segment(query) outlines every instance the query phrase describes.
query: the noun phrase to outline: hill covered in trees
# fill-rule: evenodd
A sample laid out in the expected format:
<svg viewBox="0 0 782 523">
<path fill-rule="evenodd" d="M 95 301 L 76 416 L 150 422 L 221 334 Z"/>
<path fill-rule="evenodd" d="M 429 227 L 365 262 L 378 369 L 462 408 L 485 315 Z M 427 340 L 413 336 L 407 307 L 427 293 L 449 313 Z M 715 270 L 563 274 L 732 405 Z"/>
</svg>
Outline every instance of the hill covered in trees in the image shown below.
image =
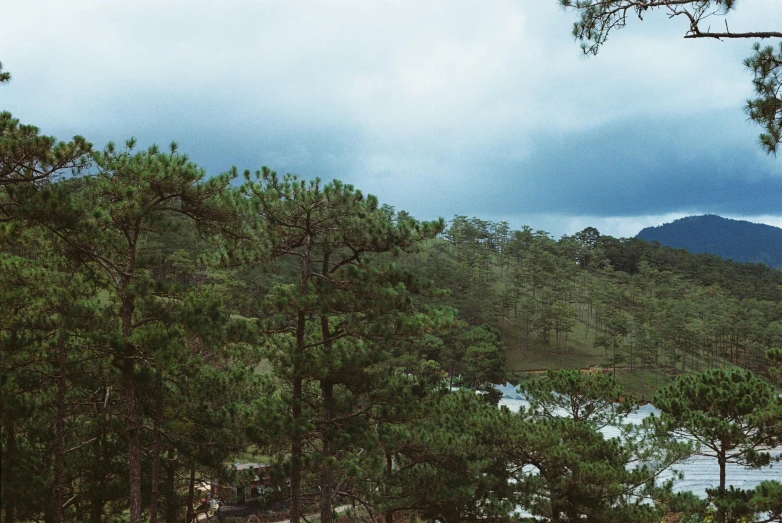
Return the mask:
<svg viewBox="0 0 782 523">
<path fill-rule="evenodd" d="M 707 254 L 698 255 L 634 238 L 612 238 L 592 228 L 556 240 L 544 232 L 527 227 L 514 231 L 507 225 L 457 215 L 437 240 L 430 240 L 423 250 L 404 261 L 449 293 L 437 298 L 460 312 L 457 317 L 471 325 L 487 324 L 502 332 L 509 372 L 523 374 L 549 368 L 608 368 L 620 383 L 642 398 L 649 398 L 655 389 L 681 373 L 719 367 L 741 366 L 763 373 L 767 367 L 766 350 L 782 345 L 782 273 L 760 264 L 742 264 Z M 447 366 L 458 373 L 461 368 L 458 358 Z"/>
<path fill-rule="evenodd" d="M 651 242 L 655 241 L 667 246 L 684 249 L 694 253 L 709 253 L 739 262 L 752 263 L 762 263 L 774 268 L 782 268 L 782 229 L 768 225 L 724 218 L 714 215 L 685 217 L 659 226 L 643 228 L 636 237 Z"/>
</svg>

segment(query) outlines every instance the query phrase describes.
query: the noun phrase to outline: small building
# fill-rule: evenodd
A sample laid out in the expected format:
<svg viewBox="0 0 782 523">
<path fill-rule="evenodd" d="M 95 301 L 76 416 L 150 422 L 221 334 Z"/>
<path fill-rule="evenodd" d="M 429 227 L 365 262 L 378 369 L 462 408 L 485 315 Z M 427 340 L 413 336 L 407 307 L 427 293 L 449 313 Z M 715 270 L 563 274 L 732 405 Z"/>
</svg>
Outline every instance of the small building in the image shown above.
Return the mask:
<svg viewBox="0 0 782 523">
<path fill-rule="evenodd" d="M 236 471 L 234 484 L 221 484 L 216 480 L 212 480 L 210 489 L 213 496 L 226 500 L 230 500 L 234 499 L 247 501 L 263 493 L 265 488 L 269 487 L 271 482 L 270 465 L 261 463 L 235 463 L 232 468 Z"/>
</svg>

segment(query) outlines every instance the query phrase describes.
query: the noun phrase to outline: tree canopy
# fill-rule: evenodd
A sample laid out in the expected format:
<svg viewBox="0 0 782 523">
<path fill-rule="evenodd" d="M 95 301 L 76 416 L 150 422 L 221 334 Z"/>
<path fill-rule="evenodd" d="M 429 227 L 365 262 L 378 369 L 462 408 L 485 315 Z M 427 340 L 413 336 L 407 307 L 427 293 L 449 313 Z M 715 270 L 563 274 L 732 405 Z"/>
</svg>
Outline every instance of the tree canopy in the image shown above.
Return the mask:
<svg viewBox="0 0 782 523">
<path fill-rule="evenodd" d="M 3 67 L 1 61 L 0 64 L 0 84 L 9 82 L 11 78 L 10 72 L 4 71 L 3 72 Z"/>
<path fill-rule="evenodd" d="M 661 411 L 661 426 L 666 432 L 694 440 L 697 446 L 694 453 L 716 459 L 719 467 L 719 482 L 716 493 L 719 521 L 725 521 L 728 502 L 735 492 L 726 490 L 726 464 L 733 463 L 755 468 L 769 465 L 772 458 L 769 452 L 782 442 L 782 403 L 773 387 L 767 382 L 755 376 L 749 371 L 717 369 L 697 374 L 681 376 L 671 384 L 659 390 L 654 399 L 654 403 Z"/>
<path fill-rule="evenodd" d="M 578 18 L 573 27 L 573 36 L 579 41 L 584 54 L 596 55 L 612 31 L 624 28 L 633 16 L 641 20 L 651 11 L 663 11 L 671 18 L 684 18 L 688 25 L 683 38 L 742 39 L 767 39 L 782 38 L 782 31 L 775 28 L 768 28 L 732 30 L 728 23 L 729 15 L 736 10 L 738 2 L 732 0 L 559 0 L 560 5 L 566 9 L 577 11 Z M 753 72 L 753 85 L 756 97 L 747 101 L 745 109 L 750 118 L 764 129 L 759 138 L 762 147 L 768 154 L 775 154 L 782 138 L 782 43 L 777 47 L 758 43 L 753 46 L 753 54 L 744 61 L 744 65 Z M 724 18 L 724 30 L 713 30 L 711 24 L 713 17 Z"/>
</svg>

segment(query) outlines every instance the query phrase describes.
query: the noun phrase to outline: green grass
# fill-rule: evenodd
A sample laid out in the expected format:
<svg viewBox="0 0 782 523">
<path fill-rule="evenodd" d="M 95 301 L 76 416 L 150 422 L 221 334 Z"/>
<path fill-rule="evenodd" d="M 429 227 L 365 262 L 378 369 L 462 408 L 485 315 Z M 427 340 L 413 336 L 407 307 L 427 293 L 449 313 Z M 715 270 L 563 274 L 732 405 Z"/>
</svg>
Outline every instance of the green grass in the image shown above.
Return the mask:
<svg viewBox="0 0 782 523">
<path fill-rule="evenodd" d="M 507 347 L 507 369 L 512 374 L 522 374 L 531 372 L 538 372 L 548 369 L 587 369 L 596 370 L 601 369 L 607 372 L 613 372 L 611 356 L 602 349 L 593 347 L 594 335 L 594 328 L 588 328 L 584 321 L 577 321 L 575 328 L 569 335 L 566 349 L 557 351 L 553 346 L 544 344 L 537 340 L 532 340 L 526 347 L 521 344 L 521 326 L 510 319 L 502 322 L 500 328 Z M 644 369 L 643 380 L 640 367 L 630 370 L 628 361 L 617 366 L 616 378 L 626 391 L 639 399 L 649 400 L 657 388 L 667 383 L 670 378 L 660 370 Z"/>
<path fill-rule="evenodd" d="M 511 320 L 503 321 L 500 327 L 507 349 L 507 366 L 510 371 L 521 371 L 552 368 L 583 368 L 600 365 L 606 360 L 604 350 L 593 348 L 593 332 L 584 328 L 584 324 L 579 322 L 568 336 L 567 345 L 564 351 L 558 350 L 551 344 L 544 344 L 537 340 L 529 340 L 527 346 L 522 346 L 521 339 L 521 326 Z"/>
<path fill-rule="evenodd" d="M 273 459 L 271 456 L 261 454 L 259 449 L 255 445 L 251 445 L 246 451 L 235 454 L 229 459 L 225 461 L 225 466 L 231 466 L 235 463 L 271 463 Z"/>
<path fill-rule="evenodd" d="M 511 375 L 540 372 L 549 369 L 601 369 L 607 372 L 613 372 L 611 356 L 602 349 L 593 347 L 594 335 L 594 327 L 585 329 L 585 321 L 578 320 L 575 327 L 569 335 L 566 351 L 557 351 L 553 346 L 553 332 L 552 344 L 546 345 L 537 340 L 532 340 L 524 347 L 521 342 L 521 325 L 513 322 L 513 318 L 506 318 L 499 327 L 507 348 L 506 359 L 506 367 Z M 646 367 L 642 375 L 638 358 L 634 362 L 634 367 L 631 371 L 628 353 L 624 355 L 624 361 L 617 364 L 616 373 L 617 382 L 629 393 L 639 399 L 649 401 L 657 388 L 664 386 L 681 373 L 679 363 L 672 367 L 653 369 Z M 706 361 L 698 357 L 695 363 L 688 356 L 687 371 L 690 372 L 696 369 L 705 370 L 708 366 Z M 728 363 L 728 367 L 736 366 Z M 723 365 L 721 360 L 718 365 Z"/>
</svg>

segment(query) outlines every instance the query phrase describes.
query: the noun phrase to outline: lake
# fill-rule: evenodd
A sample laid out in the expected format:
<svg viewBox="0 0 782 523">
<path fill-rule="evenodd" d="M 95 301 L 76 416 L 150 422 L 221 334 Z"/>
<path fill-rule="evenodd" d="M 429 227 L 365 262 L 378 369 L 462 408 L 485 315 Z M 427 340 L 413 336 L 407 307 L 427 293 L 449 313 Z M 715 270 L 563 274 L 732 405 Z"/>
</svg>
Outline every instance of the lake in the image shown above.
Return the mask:
<svg viewBox="0 0 782 523">
<path fill-rule="evenodd" d="M 675 491 L 691 491 L 698 496 L 705 497 L 706 488 L 717 488 L 719 483 L 719 469 L 716 459 L 699 456 L 694 456 L 678 463 L 671 468 L 677 470 L 685 474 L 683 480 L 677 480 L 674 487 Z M 757 470 L 749 469 L 733 464 L 728 464 L 726 471 L 727 485 L 743 489 L 750 489 L 756 487 L 761 481 L 774 480 L 782 482 L 782 462 Z M 521 407 L 528 407 L 529 403 L 517 394 L 514 386 L 507 384 L 498 388 L 503 392 L 503 399 L 499 402 L 514 412 L 518 412 Z M 626 418 L 627 423 L 640 424 L 643 419 L 653 413 L 659 413 L 658 409 L 648 404 L 640 407 Z M 610 426 L 601 431 L 607 437 L 618 437 L 620 433 L 618 429 Z M 772 457 L 782 455 L 782 447 L 772 450 Z M 673 477 L 673 471 L 668 471 L 660 477 L 665 480 Z"/>
</svg>

